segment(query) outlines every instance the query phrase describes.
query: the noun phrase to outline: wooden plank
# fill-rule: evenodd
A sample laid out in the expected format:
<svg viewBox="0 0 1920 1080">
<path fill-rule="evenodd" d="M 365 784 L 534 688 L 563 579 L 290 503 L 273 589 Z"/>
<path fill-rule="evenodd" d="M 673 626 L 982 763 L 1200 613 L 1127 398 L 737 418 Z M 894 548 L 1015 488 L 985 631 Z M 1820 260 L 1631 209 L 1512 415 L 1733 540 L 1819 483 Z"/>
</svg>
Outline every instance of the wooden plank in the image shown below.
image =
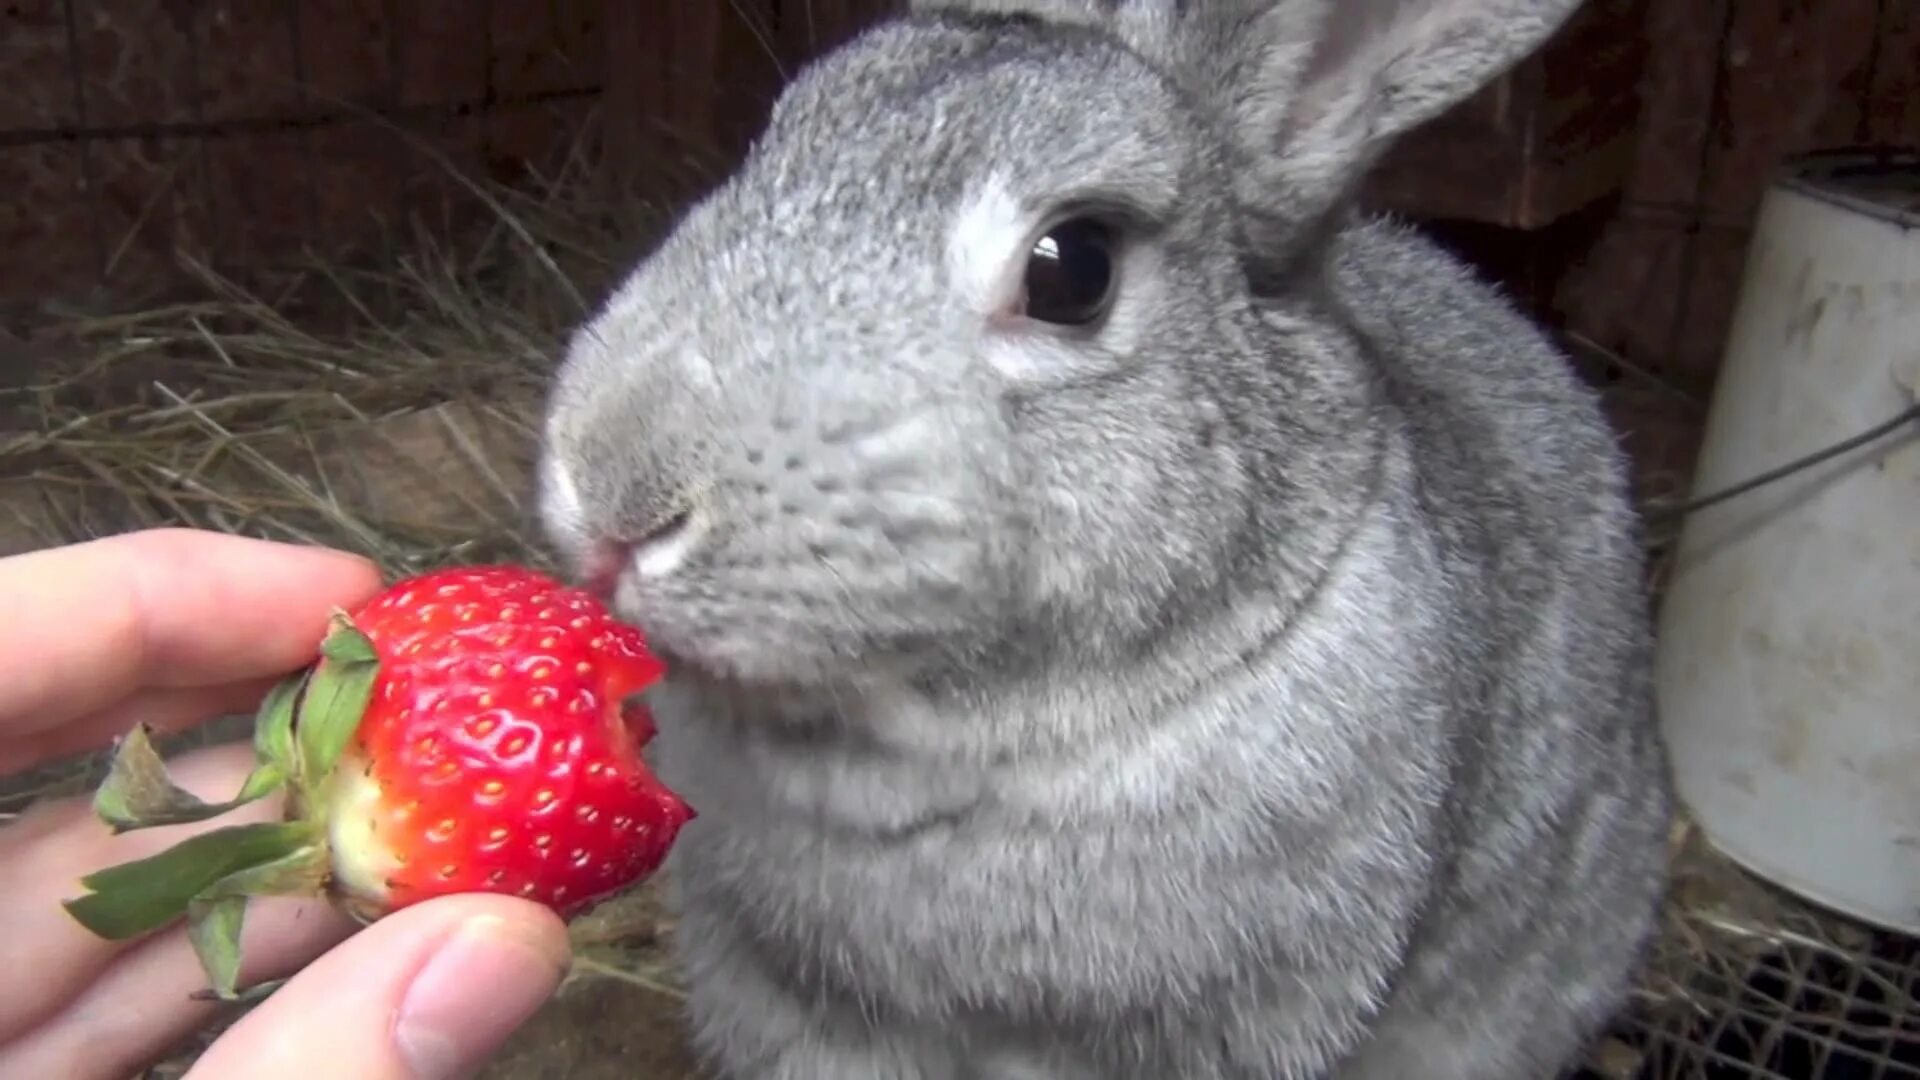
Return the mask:
<svg viewBox="0 0 1920 1080">
<path fill-rule="evenodd" d="M 1877 53 L 1873 67 L 1874 79 L 1866 106 L 1867 141 L 1884 146 L 1920 147 L 1920 5 L 1910 0 L 1883 0 L 1876 29 Z"/>
<path fill-rule="evenodd" d="M 664 196 L 659 186 L 672 180 L 661 164 L 687 153 L 706 154 L 715 142 L 715 104 L 724 4 L 670 0 L 631 1 L 607 4 L 604 10 L 606 67 L 603 115 L 607 177 L 616 192 L 647 197 Z"/>
<path fill-rule="evenodd" d="M 1647 0 L 1596 0 L 1582 9 L 1552 41 L 1482 92 L 1407 137 L 1380 163 L 1362 195 L 1374 207 L 1418 218 L 1445 218 L 1523 229 L 1541 228 L 1622 189 L 1631 168 L 1640 106 L 1639 84 L 1647 53 L 1643 29 Z"/>
</svg>

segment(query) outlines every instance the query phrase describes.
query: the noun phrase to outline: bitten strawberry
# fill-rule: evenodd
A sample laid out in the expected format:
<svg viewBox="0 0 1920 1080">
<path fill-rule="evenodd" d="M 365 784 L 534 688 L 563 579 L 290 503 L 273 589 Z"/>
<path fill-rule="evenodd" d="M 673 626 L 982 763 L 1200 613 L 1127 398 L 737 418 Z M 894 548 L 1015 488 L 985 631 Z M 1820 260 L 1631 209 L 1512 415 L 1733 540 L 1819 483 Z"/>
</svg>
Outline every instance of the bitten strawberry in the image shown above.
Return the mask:
<svg viewBox="0 0 1920 1080">
<path fill-rule="evenodd" d="M 639 759 L 638 748 L 653 734 L 644 709 L 622 704 L 663 672 L 637 631 L 608 617 L 595 599 L 517 568 L 497 567 L 426 574 L 380 596 L 351 617 L 379 653 L 382 668 L 354 739 L 319 797 L 330 834 L 335 890 L 376 912 L 456 891 L 514 892 L 570 913 L 652 871 L 661 862 L 688 812 L 684 803 L 652 778 Z"/>
<path fill-rule="evenodd" d="M 526 896 L 569 916 L 656 871 L 694 811 L 650 774 L 638 751 L 654 734 L 646 709 L 630 699 L 664 672 L 637 630 L 615 620 L 593 596 L 521 567 L 492 566 L 441 570 L 400 581 L 352 613 L 337 614 L 317 664 L 280 685 L 263 703 L 255 724 L 256 769 L 234 801 L 209 805 L 173 785 L 142 728 L 121 740 L 111 773 L 95 797 L 95 811 L 117 831 L 206 819 L 283 788 L 287 793 L 285 821 L 215 829 L 150 858 L 101 871 L 82 882 L 92 892 L 66 903 L 75 918 L 103 937 L 122 938 L 150 932 L 183 916 L 218 996 L 235 997 L 238 936 L 248 896 L 321 892 L 363 921 L 448 892 L 497 892 Z"/>
</svg>

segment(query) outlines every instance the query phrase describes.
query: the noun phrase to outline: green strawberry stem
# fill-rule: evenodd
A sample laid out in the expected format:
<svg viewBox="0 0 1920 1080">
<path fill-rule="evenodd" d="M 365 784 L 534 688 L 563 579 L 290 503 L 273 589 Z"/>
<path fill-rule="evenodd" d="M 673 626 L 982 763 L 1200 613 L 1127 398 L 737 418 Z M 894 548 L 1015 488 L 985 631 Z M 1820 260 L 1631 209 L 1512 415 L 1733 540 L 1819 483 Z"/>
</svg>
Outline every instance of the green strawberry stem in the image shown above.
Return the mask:
<svg viewBox="0 0 1920 1080">
<path fill-rule="evenodd" d="M 373 645 L 342 613 L 336 611 L 316 664 L 278 684 L 265 698 L 256 716 L 253 742 L 257 763 L 234 800 L 210 804 L 174 785 L 144 726 L 134 728 L 118 745 L 108 777 L 94 798 L 94 810 L 115 832 L 211 819 L 286 787 L 285 821 L 224 827 L 191 837 L 154 855 L 101 870 L 80 880 L 88 894 L 62 902 L 67 911 L 94 934 L 109 939 L 126 939 L 150 933 L 185 917 L 190 941 L 209 980 L 211 996 L 224 1000 L 249 1000 L 265 991 L 239 991 L 240 939 L 249 898 L 266 895 L 323 895 L 331 869 L 326 831 L 314 797 L 353 738 L 372 693 L 380 663 Z"/>
</svg>

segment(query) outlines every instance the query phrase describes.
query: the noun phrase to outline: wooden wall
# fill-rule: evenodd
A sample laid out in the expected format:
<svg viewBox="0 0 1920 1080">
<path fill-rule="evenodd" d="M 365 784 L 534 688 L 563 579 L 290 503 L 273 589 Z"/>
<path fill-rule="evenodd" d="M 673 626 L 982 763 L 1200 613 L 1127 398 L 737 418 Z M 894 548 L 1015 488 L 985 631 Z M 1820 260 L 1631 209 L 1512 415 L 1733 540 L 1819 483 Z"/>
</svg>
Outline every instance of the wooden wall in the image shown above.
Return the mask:
<svg viewBox="0 0 1920 1080">
<path fill-rule="evenodd" d="M 1565 157 L 1559 139 L 1587 148 L 1587 161 L 1612 187 L 1588 204 L 1556 206 L 1554 220 L 1525 229 L 1504 228 L 1494 213 L 1460 213 L 1461 198 L 1445 186 L 1487 186 L 1481 176 L 1454 177 L 1426 159 L 1458 156 L 1468 168 L 1470 140 L 1436 140 L 1410 156 L 1393 208 L 1425 220 L 1429 228 L 1503 282 L 1544 322 L 1568 335 L 1569 345 L 1605 374 L 1639 371 L 1653 378 L 1625 377 L 1614 386 L 1609 402 L 1646 483 L 1672 492 L 1688 475 L 1737 298 L 1756 210 L 1783 158 L 1819 149 L 1920 147 L 1920 4 L 1912 0 L 1649 0 L 1637 10 L 1620 3 L 1576 31 L 1586 42 L 1560 41 L 1532 61 L 1551 98 L 1617 94 L 1620 85 L 1598 82 L 1597 72 L 1633 73 L 1631 152 L 1623 165 L 1578 127 L 1540 141 L 1548 158 Z M 1595 49 L 1606 50 L 1604 63 L 1589 59 Z"/>
<path fill-rule="evenodd" d="M 309 250 L 333 256 L 374 245 L 382 229 L 409 212 L 450 222 L 472 203 L 418 147 L 424 143 L 459 168 L 504 179 L 555 156 L 584 135 L 604 134 L 615 179 L 656 189 L 661 175 L 711 176 L 749 139 L 785 75 L 889 8 L 889 0 L 733 0 L 716 4 L 591 0 L 12 0 L 0 8 L 0 192 L 0 302 L 34 306 L 165 289 L 179 252 L 241 267 Z M 1379 203 L 1421 219 L 1510 286 L 1544 319 L 1702 396 L 1711 386 L 1760 194 L 1782 155 L 1823 146 L 1920 144 L 1920 3 L 1915 0 L 1593 0 L 1577 26 L 1507 83 L 1436 124 L 1398 157 L 1372 189 Z"/>
<path fill-rule="evenodd" d="M 378 234 L 410 213 L 443 220 L 468 197 L 431 158 L 436 153 L 474 175 L 511 174 L 529 161 L 547 161 L 571 136 L 604 90 L 602 4 L 597 0 L 11 0 L 0 8 L 0 280 L 0 306 L 132 301 L 179 284 L 177 252 L 233 268 L 282 261 L 306 249 L 343 257 L 378 242 Z"/>
<path fill-rule="evenodd" d="M 1651 43 L 1636 159 L 1621 199 L 1581 257 L 1554 286 L 1552 305 L 1572 325 L 1612 349 L 1652 364 L 1697 394 L 1707 392 L 1717 368 L 1756 210 L 1778 163 L 1789 154 L 1851 146 L 1920 147 L 1920 5 L 1910 0 L 1664 0 L 1650 8 L 1647 35 Z"/>
</svg>

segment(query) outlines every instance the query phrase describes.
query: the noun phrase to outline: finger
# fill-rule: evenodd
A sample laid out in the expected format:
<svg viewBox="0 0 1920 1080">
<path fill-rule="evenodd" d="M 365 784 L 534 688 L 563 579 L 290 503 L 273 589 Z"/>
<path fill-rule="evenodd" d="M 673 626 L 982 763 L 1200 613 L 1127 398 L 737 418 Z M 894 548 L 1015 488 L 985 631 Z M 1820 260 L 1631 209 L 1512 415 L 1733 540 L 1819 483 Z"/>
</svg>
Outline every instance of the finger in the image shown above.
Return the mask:
<svg viewBox="0 0 1920 1080">
<path fill-rule="evenodd" d="M 76 997 L 19 1039 L 0 1040 L 0 1076 L 59 1077 L 63 1080 L 116 1080 L 134 1074 L 199 1029 L 214 1021 L 227 1006 L 191 998 L 208 985 L 184 931 L 175 929 L 125 951 Z M 250 903 L 242 939 L 242 984 L 285 977 L 347 936 L 355 925 L 322 902 L 263 898 Z"/>
<path fill-rule="evenodd" d="M 79 878 L 107 866 L 154 854 L 195 833 L 232 824 L 278 819 L 282 809 L 279 797 L 265 798 L 206 823 L 141 830 L 116 836 L 93 817 L 87 798 L 75 797 L 45 802 L 0 832 L 0 928 L 0 972 L 33 972 L 31 988 L 0 981 L 0 1042 L 29 1028 L 75 999 L 121 955 L 138 944 L 97 938 L 69 915 L 59 902 L 84 894 Z M 243 781 L 253 760 L 248 746 L 232 745 L 183 755 L 168 764 L 176 780 L 187 790 L 210 801 L 232 797 Z"/>
<path fill-rule="evenodd" d="M 463 893 L 407 908 L 376 922 L 312 964 L 222 1036 L 188 1074 L 189 1080 L 239 1080 L 256 1077 L 350 1076 L 363 1080 L 445 1080 L 472 1075 L 552 994 L 565 974 L 568 956 L 565 925 L 548 909 L 519 898 Z"/>
<path fill-rule="evenodd" d="M 143 723 L 163 732 L 178 732 L 198 725 L 215 716 L 253 713 L 278 679 L 268 678 L 222 686 L 166 688 L 145 691 L 61 726 L 0 742 L 0 776 L 44 762 L 91 750 Z"/>
<path fill-rule="evenodd" d="M 0 599 L 9 617 L 0 624 L 0 655 L 8 659 L 9 678 L 0 684 L 0 732 L 11 734 L 46 730 L 109 707 L 142 688 L 219 685 L 272 676 L 300 668 L 315 656 L 333 606 L 354 606 L 379 590 L 379 575 L 371 562 L 340 552 L 192 530 L 154 530 L 0 559 Z"/>
</svg>

